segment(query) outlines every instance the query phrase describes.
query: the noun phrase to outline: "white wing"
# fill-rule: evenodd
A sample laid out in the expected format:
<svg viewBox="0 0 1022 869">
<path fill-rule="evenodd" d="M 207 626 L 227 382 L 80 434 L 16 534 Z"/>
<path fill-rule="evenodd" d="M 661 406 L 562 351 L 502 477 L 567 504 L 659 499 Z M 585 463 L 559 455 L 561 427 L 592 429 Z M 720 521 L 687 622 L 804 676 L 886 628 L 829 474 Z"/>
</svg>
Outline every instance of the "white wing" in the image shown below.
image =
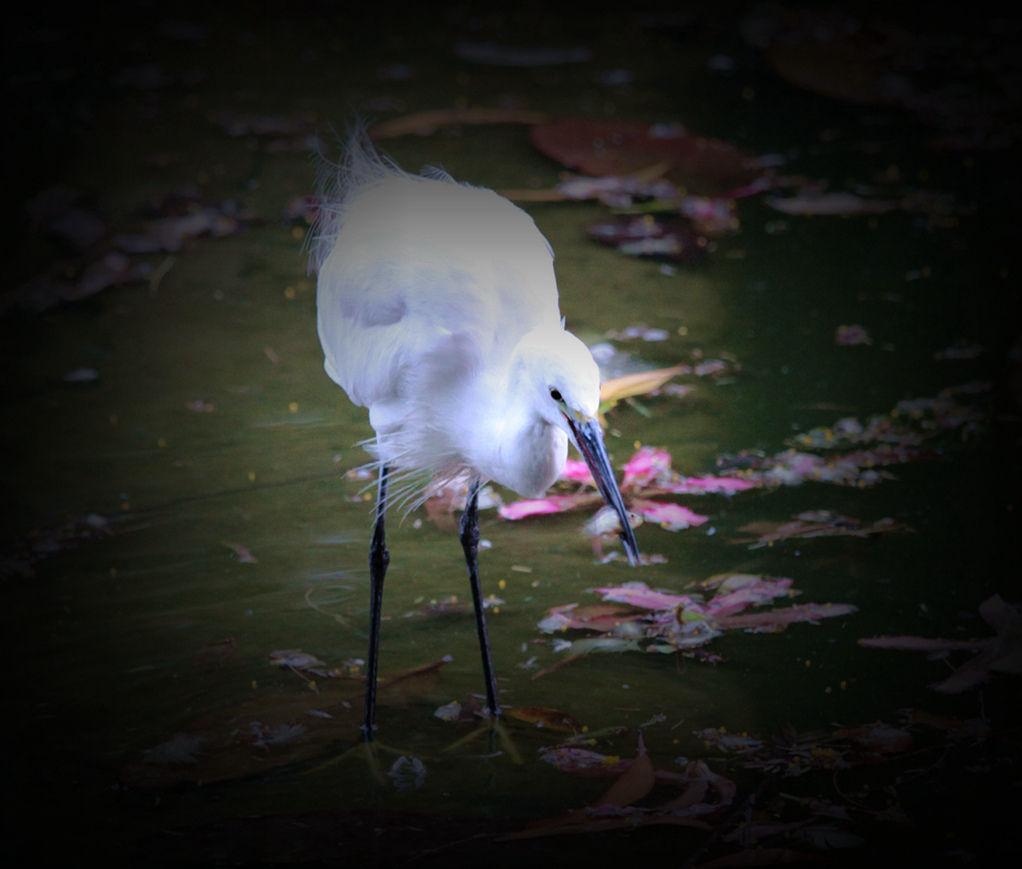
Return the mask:
<svg viewBox="0 0 1022 869">
<path fill-rule="evenodd" d="M 347 194 L 331 250 L 321 266 L 318 282 L 318 325 L 328 373 L 357 404 L 391 406 L 391 414 L 400 412 L 398 404 L 414 399 L 425 378 L 448 384 L 472 375 L 482 365 L 502 363 L 523 334 L 540 325 L 557 324 L 559 316 L 552 250 L 527 214 L 490 190 L 390 170 L 387 175 Z"/>
</svg>

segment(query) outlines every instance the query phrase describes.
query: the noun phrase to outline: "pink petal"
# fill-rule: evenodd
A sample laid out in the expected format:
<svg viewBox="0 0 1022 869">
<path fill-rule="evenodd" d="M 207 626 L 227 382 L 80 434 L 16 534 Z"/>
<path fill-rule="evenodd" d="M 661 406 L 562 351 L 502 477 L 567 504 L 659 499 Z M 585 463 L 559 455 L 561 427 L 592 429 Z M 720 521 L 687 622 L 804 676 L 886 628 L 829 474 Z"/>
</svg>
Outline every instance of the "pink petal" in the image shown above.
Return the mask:
<svg viewBox="0 0 1022 869">
<path fill-rule="evenodd" d="M 642 582 L 636 581 L 615 587 L 596 588 L 592 590 L 601 594 L 604 600 L 626 603 L 646 609 L 655 610 L 675 610 L 679 605 L 691 603 L 692 599 L 688 596 L 678 595 L 651 589 Z"/>
<path fill-rule="evenodd" d="M 647 486 L 655 479 L 662 477 L 670 477 L 671 456 L 669 452 L 651 447 L 641 447 L 624 466 L 624 477 L 622 483 L 622 488 Z"/>
<path fill-rule="evenodd" d="M 682 477 L 678 483 L 666 484 L 663 487 L 672 492 L 682 494 L 723 493 L 741 491 L 752 488 L 756 488 L 759 484 L 755 481 L 733 478 L 723 478 L 710 475 L 705 475 L 701 477 Z"/>
<path fill-rule="evenodd" d="M 620 775 L 628 769 L 634 762 L 630 759 L 617 759 L 589 750 L 571 747 L 562 747 L 541 752 L 540 757 L 563 771 L 584 775 L 598 777 L 607 777 Z"/>
<path fill-rule="evenodd" d="M 749 605 L 759 606 L 777 597 L 787 597 L 790 593 L 791 579 L 782 579 L 774 581 L 759 580 L 728 593 L 714 597 L 707 606 L 707 610 L 717 618 L 736 612 Z"/>
<path fill-rule="evenodd" d="M 648 501 L 634 500 L 631 505 L 631 509 L 649 520 L 657 523 L 668 530 L 681 530 L 689 527 L 703 524 L 708 520 L 708 516 L 695 513 L 687 508 L 676 504 Z"/>
<path fill-rule="evenodd" d="M 566 460 L 561 473 L 562 478 L 587 484 L 591 486 L 595 487 L 595 482 L 588 467 L 584 461 L 569 459 Z"/>
<path fill-rule="evenodd" d="M 501 506 L 498 510 L 500 517 L 511 520 L 517 520 L 528 516 L 555 513 L 563 511 L 565 507 L 554 500 L 555 495 L 548 498 L 516 501 L 511 504 Z"/>
<path fill-rule="evenodd" d="M 753 630 L 770 627 L 780 626 L 803 621 L 816 621 L 821 618 L 839 616 L 856 612 L 858 608 L 848 604 L 802 604 L 760 613 L 750 613 L 731 615 L 717 618 L 718 627 L 725 629 L 738 629 Z"/>
</svg>

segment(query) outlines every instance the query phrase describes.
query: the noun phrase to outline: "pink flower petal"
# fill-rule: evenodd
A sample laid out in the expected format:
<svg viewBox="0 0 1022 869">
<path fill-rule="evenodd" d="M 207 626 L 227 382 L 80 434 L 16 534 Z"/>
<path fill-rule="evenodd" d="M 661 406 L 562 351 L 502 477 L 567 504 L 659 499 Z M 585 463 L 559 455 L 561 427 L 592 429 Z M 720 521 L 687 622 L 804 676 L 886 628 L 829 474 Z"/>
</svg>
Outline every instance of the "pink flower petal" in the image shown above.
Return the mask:
<svg viewBox="0 0 1022 869">
<path fill-rule="evenodd" d="M 503 519 L 516 520 L 529 516 L 561 512 L 563 508 L 549 499 L 534 499 L 517 501 L 499 508 L 499 514 Z"/>
<path fill-rule="evenodd" d="M 565 464 L 561 472 L 561 478 L 583 483 L 587 484 L 595 488 L 595 482 L 587 465 L 584 461 L 569 459 L 565 460 Z"/>
<path fill-rule="evenodd" d="M 731 592 L 717 595 L 708 603 L 707 610 L 719 618 L 736 612 L 750 605 L 759 606 L 768 602 L 774 598 L 791 596 L 792 579 L 783 578 L 778 580 L 766 580 L 760 579 L 749 583 Z"/>
<path fill-rule="evenodd" d="M 712 475 L 705 475 L 701 477 L 682 477 L 679 482 L 671 484 L 663 484 L 663 487 L 674 493 L 684 494 L 726 493 L 740 491 L 756 487 L 760 484 L 756 481 L 741 479 L 716 477 Z"/>
<path fill-rule="evenodd" d="M 670 479 L 672 475 L 670 468 L 671 464 L 671 457 L 669 452 L 651 447 L 641 447 L 624 466 L 624 477 L 622 483 L 622 488 L 637 487 L 641 488 L 649 485 L 655 480 Z"/>
<path fill-rule="evenodd" d="M 754 613 L 743 613 L 716 618 L 718 627 L 726 630 L 735 629 L 742 629 L 750 631 L 759 631 L 803 621 L 816 621 L 822 618 L 846 615 L 858 611 L 855 606 L 847 604 L 800 604 L 789 607 Z"/>
<path fill-rule="evenodd" d="M 703 524 L 708 520 L 708 516 L 698 514 L 681 505 L 651 501 L 639 500 L 633 500 L 630 506 L 633 511 L 638 513 L 646 519 L 657 523 L 666 529 L 675 531 Z"/>
<path fill-rule="evenodd" d="M 615 587 L 596 588 L 592 590 L 601 594 L 604 600 L 626 603 L 646 609 L 655 610 L 672 610 L 683 604 L 687 604 L 693 602 L 690 597 L 650 589 L 646 584 L 639 581 L 625 583 L 621 586 Z"/>
</svg>

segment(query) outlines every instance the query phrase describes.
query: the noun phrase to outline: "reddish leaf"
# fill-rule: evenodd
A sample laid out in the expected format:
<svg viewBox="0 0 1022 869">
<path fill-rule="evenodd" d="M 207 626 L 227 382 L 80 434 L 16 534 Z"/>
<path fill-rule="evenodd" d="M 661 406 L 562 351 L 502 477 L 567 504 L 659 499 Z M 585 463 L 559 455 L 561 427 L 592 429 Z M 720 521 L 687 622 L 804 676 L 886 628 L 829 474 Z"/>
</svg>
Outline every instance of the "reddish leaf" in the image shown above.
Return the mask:
<svg viewBox="0 0 1022 869">
<path fill-rule="evenodd" d="M 765 171 L 755 156 L 723 141 L 687 134 L 680 127 L 629 122 L 569 118 L 535 125 L 530 130 L 531 141 L 544 154 L 572 169 L 590 176 L 631 175 L 662 164 L 666 178 L 685 192 L 698 195 L 721 194 L 749 185 L 764 175 Z"/>
<path fill-rule="evenodd" d="M 789 624 L 806 621 L 816 621 L 822 618 L 841 616 L 854 613 L 858 610 L 854 605 L 846 604 L 800 604 L 764 612 L 735 614 L 717 618 L 717 625 L 723 629 L 749 629 L 781 628 Z"/>
<path fill-rule="evenodd" d="M 626 807 L 645 797 L 653 788 L 655 781 L 654 767 L 640 738 L 639 751 L 637 758 L 631 765 L 600 798 L 590 804 L 589 808 L 594 809 L 603 806 L 611 806 Z"/>
</svg>

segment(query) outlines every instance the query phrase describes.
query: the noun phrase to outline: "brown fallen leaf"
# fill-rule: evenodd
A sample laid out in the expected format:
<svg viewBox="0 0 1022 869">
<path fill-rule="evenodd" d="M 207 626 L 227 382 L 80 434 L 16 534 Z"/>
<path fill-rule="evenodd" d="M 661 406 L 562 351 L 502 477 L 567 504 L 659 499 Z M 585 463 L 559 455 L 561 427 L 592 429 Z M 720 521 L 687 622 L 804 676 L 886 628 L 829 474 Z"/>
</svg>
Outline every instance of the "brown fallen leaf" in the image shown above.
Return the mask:
<svg viewBox="0 0 1022 869">
<path fill-rule="evenodd" d="M 500 837 L 498 841 L 537 837 L 547 835 L 576 834 L 616 828 L 626 825 L 629 821 L 627 817 L 605 816 L 595 816 L 591 813 L 603 807 L 625 808 L 649 794 L 655 783 L 654 769 L 640 735 L 638 756 L 604 794 L 588 806 L 549 818 L 538 819 L 527 824 L 524 830 Z"/>
<path fill-rule="evenodd" d="M 634 762 L 606 792 L 588 807 L 592 809 L 607 806 L 627 807 L 647 796 L 655 784 L 654 768 L 645 747 L 640 732 L 638 754 Z"/>
<path fill-rule="evenodd" d="M 508 717 L 547 729 L 564 732 L 577 733 L 582 730 L 582 723 L 573 716 L 555 709 L 544 707 L 533 706 L 529 707 L 517 707 L 502 711 Z"/>
<path fill-rule="evenodd" d="M 676 186 L 696 195 L 721 195 L 750 185 L 769 174 L 756 156 L 724 141 L 689 134 L 677 125 L 651 125 L 628 121 L 561 118 L 531 126 L 530 139 L 542 153 L 570 168 L 589 176 L 626 176 L 666 163 L 669 168 L 657 170 Z"/>
</svg>

